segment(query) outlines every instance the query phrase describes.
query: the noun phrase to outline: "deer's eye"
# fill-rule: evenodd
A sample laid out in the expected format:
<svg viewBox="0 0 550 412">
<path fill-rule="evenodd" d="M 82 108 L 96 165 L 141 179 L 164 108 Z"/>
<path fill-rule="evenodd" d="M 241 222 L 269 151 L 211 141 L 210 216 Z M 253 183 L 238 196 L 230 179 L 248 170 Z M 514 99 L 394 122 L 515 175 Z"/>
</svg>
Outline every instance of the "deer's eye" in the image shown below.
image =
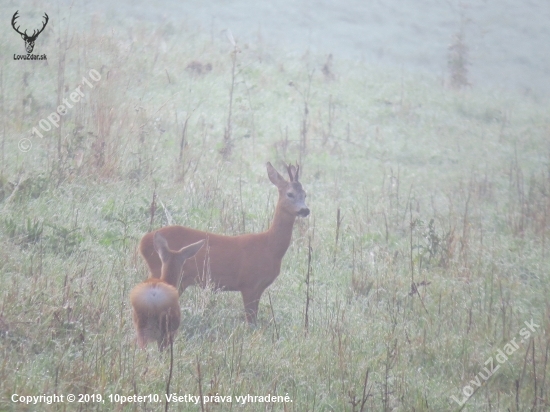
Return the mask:
<svg viewBox="0 0 550 412">
<path fill-rule="evenodd" d="M 288 194 L 287 192 L 287 196 L 290 198 L 294 198 L 295 197 L 293 193 L 289 192 Z"/>
</svg>

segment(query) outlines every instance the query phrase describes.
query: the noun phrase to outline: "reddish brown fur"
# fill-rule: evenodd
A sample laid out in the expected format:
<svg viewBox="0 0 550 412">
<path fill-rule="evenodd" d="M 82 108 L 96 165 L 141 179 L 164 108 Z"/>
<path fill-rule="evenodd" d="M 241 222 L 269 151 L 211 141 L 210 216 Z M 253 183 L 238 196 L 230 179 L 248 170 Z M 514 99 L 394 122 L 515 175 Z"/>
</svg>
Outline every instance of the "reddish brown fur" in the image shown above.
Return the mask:
<svg viewBox="0 0 550 412">
<path fill-rule="evenodd" d="M 180 314 L 179 295 L 177 289 L 166 281 L 167 278 L 176 278 L 181 275 L 184 262 L 188 258 L 194 255 L 204 244 L 204 239 L 198 242 L 182 248 L 176 252 L 169 249 L 168 244 L 161 234 L 156 234 L 153 241 L 155 252 L 161 261 L 161 278 L 150 278 L 133 288 L 130 294 L 130 299 L 133 309 L 133 319 L 137 334 L 138 345 L 143 349 L 150 341 L 157 341 L 158 347 L 161 352 L 167 344 L 172 343 L 180 322 Z"/>
<path fill-rule="evenodd" d="M 296 216 L 308 216 L 309 210 L 305 204 L 305 193 L 298 181 L 299 167 L 288 166 L 290 181 L 285 180 L 268 162 L 267 167 L 269 179 L 279 189 L 279 197 L 272 224 L 266 232 L 236 236 L 224 236 L 201 231 L 181 226 L 170 226 L 159 229 L 156 233 L 161 233 L 171 248 L 176 249 L 184 245 L 206 238 L 207 244 L 195 257 L 184 264 L 184 274 L 179 285 L 180 293 L 194 283 L 204 287 L 207 279 L 213 283 L 216 288 L 226 291 L 240 291 L 242 295 L 248 322 L 255 322 L 260 298 L 263 292 L 279 274 L 282 259 L 290 244 L 293 226 Z M 151 276 L 159 277 L 161 273 L 161 262 L 153 247 L 153 233 L 147 233 L 140 242 L 140 251 L 150 268 Z M 167 277 L 165 281 L 176 287 L 180 281 L 175 277 Z"/>
<path fill-rule="evenodd" d="M 138 345 L 143 349 L 152 341 L 157 341 L 158 347 L 162 351 L 166 344 L 173 342 L 174 335 L 178 328 L 180 323 L 180 313 L 179 296 L 176 288 L 157 278 L 151 278 L 131 289 L 130 298 L 133 309 L 133 321 L 136 329 Z M 156 305 L 151 304 L 150 297 L 153 293 L 162 300 Z"/>
</svg>

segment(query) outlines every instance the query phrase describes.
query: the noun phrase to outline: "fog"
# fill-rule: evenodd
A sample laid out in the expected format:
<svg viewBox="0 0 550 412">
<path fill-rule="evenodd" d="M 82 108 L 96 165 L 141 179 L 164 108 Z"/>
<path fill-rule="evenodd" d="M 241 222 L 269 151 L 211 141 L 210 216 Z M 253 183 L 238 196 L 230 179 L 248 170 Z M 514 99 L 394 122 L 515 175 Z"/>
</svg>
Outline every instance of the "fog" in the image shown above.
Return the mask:
<svg viewBox="0 0 550 412">
<path fill-rule="evenodd" d="M 521 1 L 504 0 L 440 1 L 430 0 L 316 1 L 306 0 L 250 1 L 246 0 L 226 1 L 131 1 L 115 2 L 101 0 L 87 6 L 106 15 L 120 19 L 148 20 L 152 22 L 169 20 L 173 23 L 198 27 L 210 36 L 219 36 L 223 30 L 230 29 L 237 41 L 258 43 L 296 53 L 332 54 L 334 58 L 359 60 L 367 64 L 428 73 L 445 80 L 448 72 L 447 63 L 452 38 L 462 30 L 468 51 L 468 80 L 473 87 L 491 90 L 510 91 L 545 99 L 550 95 L 550 54 L 547 47 L 550 42 L 550 2 L 543 0 Z"/>
<path fill-rule="evenodd" d="M 38 405 L 78 402 L 81 410 L 200 410 L 224 410 L 441 411 L 548 410 L 550 395 L 550 241 L 550 52 L 550 0 L 444 0 L 302 1 L 50 0 L 25 4 L 1 0 L 0 48 L 4 57 L 0 73 L 0 369 L 0 410 L 39 410 Z M 196 256 L 184 255 L 206 239 L 206 244 Z"/>
</svg>

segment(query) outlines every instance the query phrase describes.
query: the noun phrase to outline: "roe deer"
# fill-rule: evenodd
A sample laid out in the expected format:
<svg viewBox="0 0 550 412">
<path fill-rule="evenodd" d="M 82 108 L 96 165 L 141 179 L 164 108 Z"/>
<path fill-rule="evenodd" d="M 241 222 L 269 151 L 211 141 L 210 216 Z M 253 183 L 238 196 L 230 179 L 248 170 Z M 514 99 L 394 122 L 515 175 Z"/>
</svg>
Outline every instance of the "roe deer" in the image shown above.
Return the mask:
<svg viewBox="0 0 550 412">
<path fill-rule="evenodd" d="M 134 287 L 130 293 L 130 299 L 133 309 L 133 320 L 137 333 L 137 341 L 141 349 L 145 348 L 148 342 L 156 340 L 160 351 L 167 345 L 172 343 L 180 322 L 180 314 L 179 295 L 177 289 L 172 285 L 166 282 L 166 279 L 177 279 L 181 274 L 185 260 L 195 255 L 205 242 L 205 239 L 182 248 L 178 251 L 170 250 L 166 240 L 158 231 L 153 238 L 153 245 L 162 263 L 160 278 L 150 278 Z"/>
<path fill-rule="evenodd" d="M 260 296 L 280 273 L 281 261 L 290 244 L 293 226 L 297 216 L 306 217 L 310 212 L 305 203 L 306 194 L 299 180 L 299 166 L 287 166 L 289 181 L 285 180 L 268 161 L 267 170 L 269 179 L 278 188 L 279 196 L 272 223 L 268 230 L 262 233 L 227 236 L 209 233 L 181 226 L 168 226 L 145 235 L 140 242 L 140 251 L 150 268 L 151 276 L 158 278 L 161 274 L 161 261 L 155 251 L 153 241 L 155 233 L 160 233 L 167 239 L 169 247 L 176 249 L 205 237 L 208 245 L 184 265 L 184 274 L 179 286 L 181 294 L 190 285 L 197 284 L 204 288 L 208 280 L 212 282 L 215 288 L 225 291 L 241 291 L 247 321 L 255 324 Z M 165 279 L 167 283 L 177 287 L 177 276 L 170 276 Z"/>
</svg>

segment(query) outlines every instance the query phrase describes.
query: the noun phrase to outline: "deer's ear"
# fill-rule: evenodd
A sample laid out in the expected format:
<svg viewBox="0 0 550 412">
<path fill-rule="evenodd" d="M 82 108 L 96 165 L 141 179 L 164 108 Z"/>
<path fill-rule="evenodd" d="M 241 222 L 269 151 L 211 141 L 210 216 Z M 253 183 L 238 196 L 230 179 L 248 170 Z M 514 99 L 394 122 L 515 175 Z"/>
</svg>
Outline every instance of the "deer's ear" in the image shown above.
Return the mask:
<svg viewBox="0 0 550 412">
<path fill-rule="evenodd" d="M 205 244 L 206 240 L 204 239 L 197 242 L 182 248 L 177 253 L 178 264 L 183 265 L 187 259 L 193 257 L 202 247 Z"/>
<path fill-rule="evenodd" d="M 269 161 L 266 166 L 267 166 L 267 168 L 268 176 L 271 182 L 278 187 L 279 187 L 287 183 L 283 177 L 279 174 L 271 164 Z"/>
<path fill-rule="evenodd" d="M 25 35 L 23 34 L 21 34 L 21 37 L 24 41 L 25 39 Z"/>
<path fill-rule="evenodd" d="M 153 244 L 155 249 L 159 255 L 160 258 L 163 263 L 167 261 L 169 257 L 169 253 L 170 249 L 169 249 L 167 240 L 158 232 L 156 232 L 154 236 Z"/>
</svg>

